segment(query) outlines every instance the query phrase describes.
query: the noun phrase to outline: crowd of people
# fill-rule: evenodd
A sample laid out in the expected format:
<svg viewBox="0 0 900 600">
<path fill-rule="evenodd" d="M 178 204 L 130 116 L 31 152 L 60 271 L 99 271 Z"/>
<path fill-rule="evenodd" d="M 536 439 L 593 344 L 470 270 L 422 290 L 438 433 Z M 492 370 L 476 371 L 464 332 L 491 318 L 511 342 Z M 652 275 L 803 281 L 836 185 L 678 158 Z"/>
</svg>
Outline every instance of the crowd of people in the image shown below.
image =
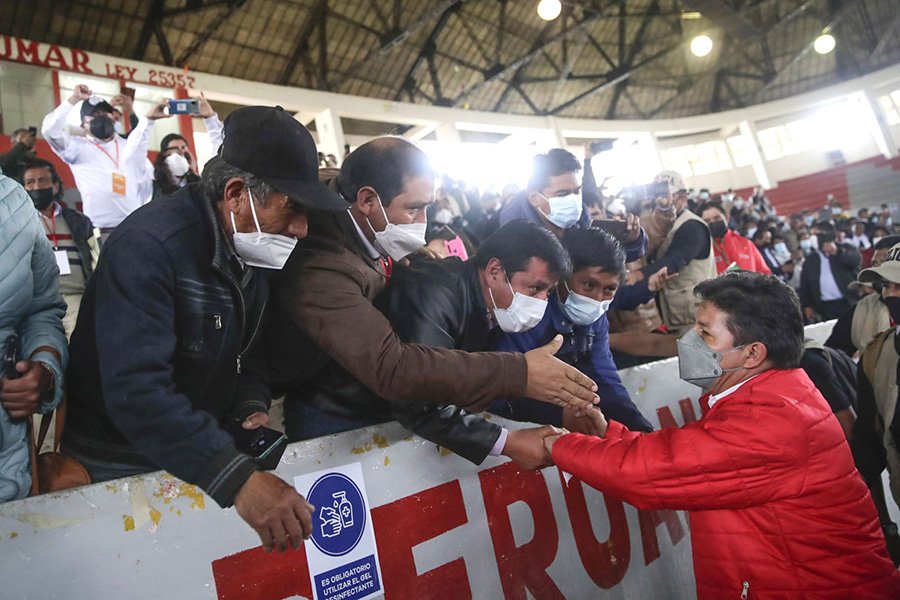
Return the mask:
<svg viewBox="0 0 900 600">
<path fill-rule="evenodd" d="M 535 156 L 526 187 L 484 192 L 444 178 L 418 146 L 400 137 L 379 137 L 336 159 L 318 152 L 311 134 L 281 107 L 237 108 L 222 124 L 204 97 L 199 106 L 217 154 L 200 171 L 184 137 L 165 136 L 154 166 L 147 158 L 149 131 L 166 114 L 164 101 L 135 119 L 127 96 L 103 100 L 83 86 L 43 120 L 42 135 L 70 168 L 84 203 L 84 214 L 64 205 L 61 179 L 52 162 L 33 156 L 34 133 L 16 131 L 10 175 L 0 177 L 1 286 L 0 341 L 7 361 L 0 385 L 0 502 L 25 497 L 32 489 L 31 417 L 66 405 L 60 448 L 97 482 L 163 469 L 200 487 L 222 507 L 233 506 L 269 550 L 297 547 L 310 532 L 316 510 L 290 485 L 236 447 L 234 431 L 268 427 L 273 399 L 283 397 L 286 438 L 295 442 L 394 420 L 418 435 L 478 465 L 488 456 L 506 456 L 524 470 L 558 465 L 600 490 L 640 507 L 690 509 L 698 591 L 701 598 L 749 597 L 888 598 L 900 588 L 900 545 L 886 503 L 900 501 L 896 372 L 899 362 L 893 325 L 900 322 L 900 245 L 888 208 L 849 215 L 832 197 L 822 209 L 781 217 L 760 188 L 748 198 L 692 190 L 672 171 L 613 197 L 594 180 L 590 143 L 582 160 L 562 148 Z M 702 388 L 703 419 L 679 429 L 655 430 L 621 383 L 618 368 L 677 355 L 682 378 Z M 804 324 L 837 319 L 826 344 L 804 339 Z M 486 411 L 531 425 L 509 428 L 482 415 Z M 82 134 L 74 135 L 64 123 L 79 106 Z M 881 487 L 883 469 L 892 474 L 890 496 Z M 723 535 L 735 543 L 722 553 Z"/>
</svg>

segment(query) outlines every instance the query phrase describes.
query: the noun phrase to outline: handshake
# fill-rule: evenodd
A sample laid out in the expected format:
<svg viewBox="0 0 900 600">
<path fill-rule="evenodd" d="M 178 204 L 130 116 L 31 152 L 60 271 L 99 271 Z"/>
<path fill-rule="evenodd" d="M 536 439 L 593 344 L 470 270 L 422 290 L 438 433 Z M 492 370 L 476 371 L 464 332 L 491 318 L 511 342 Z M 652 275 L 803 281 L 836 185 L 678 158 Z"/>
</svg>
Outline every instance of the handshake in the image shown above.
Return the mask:
<svg viewBox="0 0 900 600">
<path fill-rule="evenodd" d="M 562 429 L 551 425 L 515 430 L 510 430 L 502 454 L 515 462 L 521 469 L 534 470 L 553 465 L 552 450 L 553 445 L 562 435 L 572 432 L 602 437 L 606 434 L 607 422 L 601 411 L 595 407 L 580 410 L 566 408 L 563 410 Z"/>
</svg>

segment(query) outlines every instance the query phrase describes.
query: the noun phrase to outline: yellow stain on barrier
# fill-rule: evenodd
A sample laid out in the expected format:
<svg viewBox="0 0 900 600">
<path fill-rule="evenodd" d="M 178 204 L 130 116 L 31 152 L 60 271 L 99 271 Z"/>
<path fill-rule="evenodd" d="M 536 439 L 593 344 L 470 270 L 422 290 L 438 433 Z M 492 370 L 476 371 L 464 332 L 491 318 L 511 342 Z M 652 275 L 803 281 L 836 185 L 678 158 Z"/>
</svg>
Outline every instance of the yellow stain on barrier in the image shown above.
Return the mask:
<svg viewBox="0 0 900 600">
<path fill-rule="evenodd" d="M 18 533 L 14 531 L 10 533 L 10 539 L 14 539 L 18 537 Z"/>
<path fill-rule="evenodd" d="M 390 460 L 388 456 L 385 456 L 384 459 L 384 466 L 388 466 L 390 462 Z"/>
<path fill-rule="evenodd" d="M 129 515 L 123 515 L 124 529 L 125 532 L 131 531 L 135 529 L 135 523 L 133 517 Z"/>
<path fill-rule="evenodd" d="M 380 448 L 386 448 L 390 445 L 386 437 L 376 433 L 373 436 L 373 440 L 376 445 Z"/>
</svg>

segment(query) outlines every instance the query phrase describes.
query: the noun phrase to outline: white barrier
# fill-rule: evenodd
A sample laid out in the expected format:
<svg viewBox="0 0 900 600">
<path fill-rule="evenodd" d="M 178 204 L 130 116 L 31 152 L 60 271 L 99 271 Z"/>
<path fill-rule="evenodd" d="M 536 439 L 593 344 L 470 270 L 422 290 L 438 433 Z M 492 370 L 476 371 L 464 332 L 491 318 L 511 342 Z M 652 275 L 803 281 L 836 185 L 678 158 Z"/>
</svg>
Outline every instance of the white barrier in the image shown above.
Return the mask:
<svg viewBox="0 0 900 600">
<path fill-rule="evenodd" d="M 455 598 L 664 598 L 695 598 L 687 515 L 670 511 L 639 511 L 578 483 L 564 487 L 558 469 L 522 473 L 506 460 L 489 458 L 479 467 L 408 434 L 395 423 L 291 445 L 276 472 L 290 482 L 298 475 L 360 462 L 370 503 L 386 599 Z M 312 596 L 305 549 L 278 555 L 263 553 L 256 534 L 231 510 L 221 510 L 197 488 L 161 472 L 0 505 L 0 578 L 3 598 L 164 598 L 168 600 L 208 598 L 269 600 Z M 697 388 L 678 379 L 676 358 L 621 371 L 624 383 L 642 412 L 657 426 L 677 426 L 699 417 Z M 813 337 L 826 337 L 831 324 L 808 329 Z"/>
</svg>

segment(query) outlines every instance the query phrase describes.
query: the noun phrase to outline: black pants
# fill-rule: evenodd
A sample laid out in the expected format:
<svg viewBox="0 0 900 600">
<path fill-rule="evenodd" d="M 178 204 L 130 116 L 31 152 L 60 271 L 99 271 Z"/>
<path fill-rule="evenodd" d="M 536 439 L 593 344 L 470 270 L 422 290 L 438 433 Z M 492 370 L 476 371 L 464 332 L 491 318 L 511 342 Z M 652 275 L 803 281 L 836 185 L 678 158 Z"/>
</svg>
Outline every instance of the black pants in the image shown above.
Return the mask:
<svg viewBox="0 0 900 600">
<path fill-rule="evenodd" d="M 843 298 L 837 300 L 820 302 L 818 313 L 822 320 L 826 321 L 839 318 L 851 308 L 851 303 L 847 300 Z"/>
</svg>

